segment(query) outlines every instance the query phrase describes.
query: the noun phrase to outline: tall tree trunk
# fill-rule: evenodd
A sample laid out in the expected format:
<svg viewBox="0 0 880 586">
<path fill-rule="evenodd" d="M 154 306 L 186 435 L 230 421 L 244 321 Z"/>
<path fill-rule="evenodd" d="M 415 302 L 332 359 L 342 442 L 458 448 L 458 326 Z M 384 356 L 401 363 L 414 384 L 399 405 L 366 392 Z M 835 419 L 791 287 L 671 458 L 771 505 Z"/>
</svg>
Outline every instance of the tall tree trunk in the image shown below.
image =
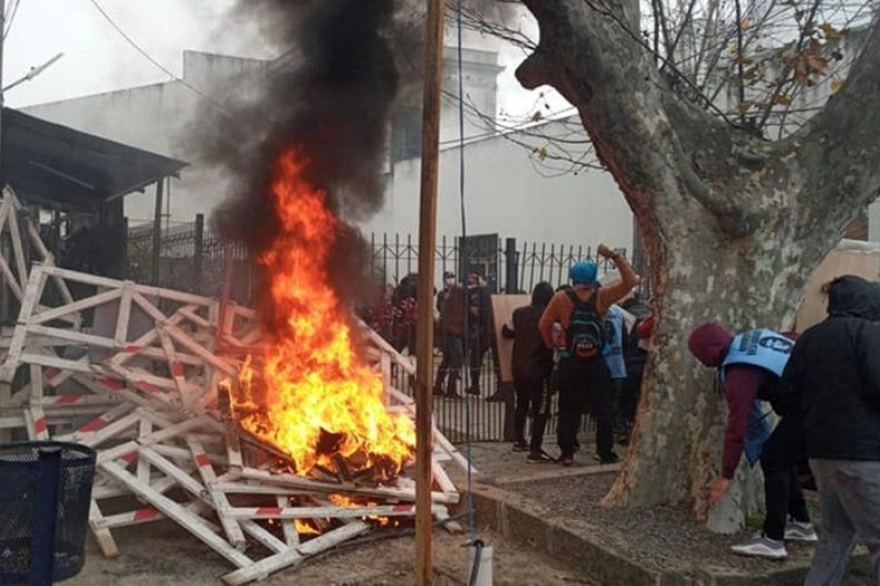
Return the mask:
<svg viewBox="0 0 880 586">
<path fill-rule="evenodd" d="M 517 71 L 518 80 L 528 89 L 549 83 L 576 106 L 598 156 L 620 186 L 639 223 L 655 280 L 655 306 L 659 318 L 645 380 L 634 437 L 622 470 L 605 503 L 616 505 L 686 504 L 706 516 L 706 487 L 718 470 L 724 412 L 722 397 L 712 392 L 712 374 L 690 357 L 685 341 L 695 326 L 714 319 L 733 329 L 761 326 L 783 329 L 792 326 L 807 277 L 840 238 L 844 227 L 877 196 L 880 185 L 880 107 L 880 26 L 875 28 L 842 89 L 806 127 L 786 140 L 771 142 L 709 114 L 691 98 L 682 97 L 659 72 L 652 57 L 630 26 L 629 4 L 621 0 L 522 0 L 539 21 L 540 43 Z M 749 490 L 734 490 L 730 501 L 711 516 L 714 528 L 727 531 L 741 525 L 754 500 Z"/>
<path fill-rule="evenodd" d="M 692 329 L 707 321 L 719 321 L 733 331 L 759 326 L 785 330 L 792 327 L 810 268 L 817 265 L 822 253 L 839 239 L 836 230 L 817 231 L 809 238 L 796 240 L 781 218 L 774 229 L 760 232 L 748 238 L 732 240 L 699 207 L 678 209 L 664 219 L 662 236 L 647 239 L 657 294 L 654 300 L 660 317 L 654 337 L 633 439 L 622 471 L 604 503 L 614 505 L 645 505 L 668 503 L 690 506 L 715 529 L 725 533 L 742 527 L 747 516 L 755 513 L 761 497 L 756 492 L 755 473 L 744 464 L 726 502 L 714 512 L 707 507 L 708 484 L 720 474 L 720 456 L 726 411 L 723 398 L 715 383 L 715 372 L 702 366 L 688 351 L 687 339 Z"/>
</svg>

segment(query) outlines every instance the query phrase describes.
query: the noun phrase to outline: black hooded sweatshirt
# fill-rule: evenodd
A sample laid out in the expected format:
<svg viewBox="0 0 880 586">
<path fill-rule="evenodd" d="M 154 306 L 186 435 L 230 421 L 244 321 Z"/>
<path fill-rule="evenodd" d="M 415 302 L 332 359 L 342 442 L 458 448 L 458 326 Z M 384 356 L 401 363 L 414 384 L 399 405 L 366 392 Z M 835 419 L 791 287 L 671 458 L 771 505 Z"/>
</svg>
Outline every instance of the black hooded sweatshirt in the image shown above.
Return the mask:
<svg viewBox="0 0 880 586">
<path fill-rule="evenodd" d="M 547 283 L 540 283 L 533 289 L 531 305 L 516 309 L 513 313 L 511 321 L 512 328 L 505 324 L 502 329 L 502 336 L 514 339 L 512 358 L 512 373 L 515 381 L 538 381 L 549 377 L 552 370 L 552 351 L 546 347 L 538 327 L 538 323 L 547 305 L 554 294 L 552 286 Z"/>
<path fill-rule="evenodd" d="M 829 287 L 828 318 L 804 332 L 795 345 L 783 376 L 803 402 L 808 458 L 866 461 L 880 461 L 880 325 L 873 323 L 880 320 L 880 285 L 852 276 L 845 276 L 834 280 Z"/>
</svg>

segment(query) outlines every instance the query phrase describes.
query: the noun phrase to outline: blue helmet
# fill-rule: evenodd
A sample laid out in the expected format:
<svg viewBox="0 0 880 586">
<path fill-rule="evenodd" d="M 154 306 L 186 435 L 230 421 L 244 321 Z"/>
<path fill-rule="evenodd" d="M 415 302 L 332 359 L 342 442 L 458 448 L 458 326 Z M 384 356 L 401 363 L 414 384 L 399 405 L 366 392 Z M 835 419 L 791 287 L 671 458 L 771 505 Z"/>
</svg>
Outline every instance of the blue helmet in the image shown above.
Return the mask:
<svg viewBox="0 0 880 586">
<path fill-rule="evenodd" d="M 574 285 L 591 285 L 595 283 L 597 279 L 597 266 L 594 262 L 586 261 L 579 261 L 570 268 L 569 274 L 569 278 Z"/>
</svg>

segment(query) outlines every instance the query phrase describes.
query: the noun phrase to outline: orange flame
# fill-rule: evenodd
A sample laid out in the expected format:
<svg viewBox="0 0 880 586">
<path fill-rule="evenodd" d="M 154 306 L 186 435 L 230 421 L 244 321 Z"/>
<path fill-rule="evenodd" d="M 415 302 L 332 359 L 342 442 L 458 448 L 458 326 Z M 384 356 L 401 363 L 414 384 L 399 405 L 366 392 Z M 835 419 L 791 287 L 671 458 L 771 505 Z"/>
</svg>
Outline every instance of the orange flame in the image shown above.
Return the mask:
<svg viewBox="0 0 880 586">
<path fill-rule="evenodd" d="M 267 345 L 263 356 L 245 364 L 238 379 L 244 396 L 234 398 L 234 406 L 241 407 L 240 426 L 289 455 L 295 463 L 297 474 L 306 475 L 317 466 L 338 472 L 340 465 L 353 473 L 380 465 L 396 475 L 414 454 L 415 436 L 412 420 L 404 415 L 389 414 L 383 402 L 382 375 L 371 370 L 354 348 L 350 313 L 331 286 L 327 265 L 336 239 L 343 226 L 327 207 L 326 194 L 310 185 L 303 177 L 306 162 L 293 150 L 283 155 L 271 193 L 281 229 L 271 246 L 257 258 L 267 277 L 274 310 L 275 337 Z"/>
<path fill-rule="evenodd" d="M 377 502 L 367 500 L 366 502 L 360 503 L 344 495 L 336 494 L 332 494 L 327 498 L 334 504 L 343 508 L 355 508 L 359 506 L 363 506 L 367 507 L 378 506 Z M 376 522 L 379 526 L 384 527 L 390 524 L 390 518 L 376 515 L 368 515 L 362 518 L 365 520 L 370 520 Z"/>
<path fill-rule="evenodd" d="M 308 520 L 300 519 L 293 519 L 295 527 L 298 534 L 302 536 L 311 536 L 320 535 L 320 531 L 311 524 Z"/>
</svg>

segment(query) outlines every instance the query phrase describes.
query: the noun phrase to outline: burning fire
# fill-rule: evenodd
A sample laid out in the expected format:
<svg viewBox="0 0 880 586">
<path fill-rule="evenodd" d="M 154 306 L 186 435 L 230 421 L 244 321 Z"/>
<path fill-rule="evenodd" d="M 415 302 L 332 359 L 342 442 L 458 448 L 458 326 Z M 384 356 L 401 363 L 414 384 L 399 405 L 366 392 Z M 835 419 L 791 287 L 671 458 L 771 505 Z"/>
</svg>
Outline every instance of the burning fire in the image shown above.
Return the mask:
<svg viewBox="0 0 880 586">
<path fill-rule="evenodd" d="M 371 370 L 354 348 L 349 313 L 329 283 L 328 264 L 335 241 L 343 226 L 327 207 L 326 194 L 310 185 L 302 176 L 307 163 L 292 149 L 281 158 L 271 196 L 282 228 L 270 247 L 256 259 L 265 271 L 274 309 L 274 334 L 262 356 L 247 361 L 239 376 L 239 395 L 233 398 L 233 407 L 241 427 L 292 457 L 298 475 L 308 475 L 316 466 L 335 472 L 357 473 L 373 469 L 378 479 L 397 474 L 414 453 L 415 435 L 412 421 L 407 416 L 389 414 L 384 406 L 382 375 Z"/>
</svg>

